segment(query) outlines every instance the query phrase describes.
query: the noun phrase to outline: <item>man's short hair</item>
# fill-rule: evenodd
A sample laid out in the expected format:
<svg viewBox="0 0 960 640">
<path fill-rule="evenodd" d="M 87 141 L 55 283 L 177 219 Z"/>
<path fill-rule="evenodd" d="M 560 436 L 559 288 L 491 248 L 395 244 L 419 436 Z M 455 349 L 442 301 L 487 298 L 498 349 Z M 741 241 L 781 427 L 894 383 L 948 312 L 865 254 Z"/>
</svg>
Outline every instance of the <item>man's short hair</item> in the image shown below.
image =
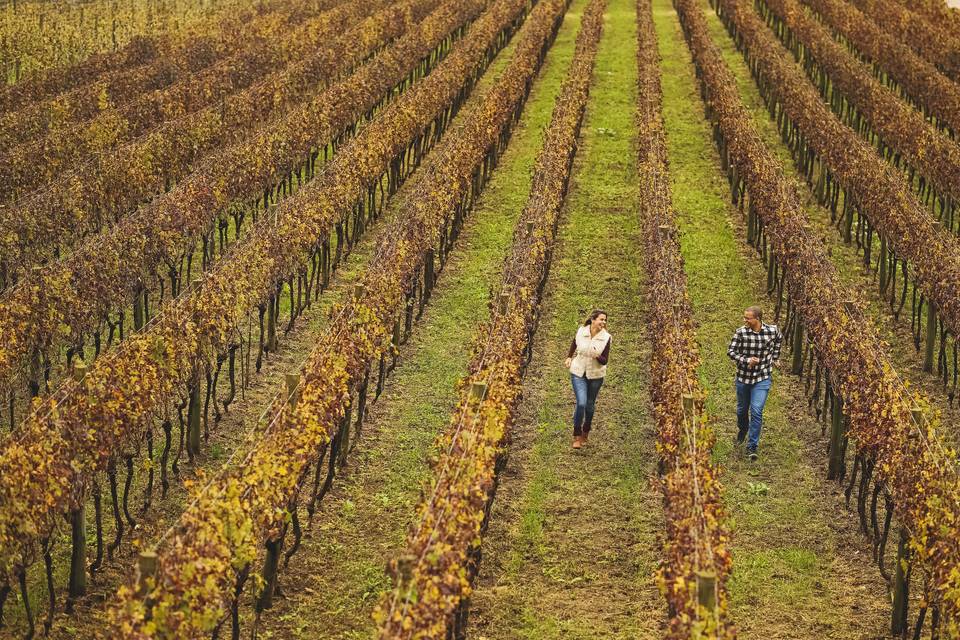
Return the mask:
<svg viewBox="0 0 960 640">
<path fill-rule="evenodd" d="M 758 320 L 762 321 L 762 311 L 761 307 L 757 306 L 750 306 L 744 311 L 752 313 L 753 317 Z"/>
</svg>

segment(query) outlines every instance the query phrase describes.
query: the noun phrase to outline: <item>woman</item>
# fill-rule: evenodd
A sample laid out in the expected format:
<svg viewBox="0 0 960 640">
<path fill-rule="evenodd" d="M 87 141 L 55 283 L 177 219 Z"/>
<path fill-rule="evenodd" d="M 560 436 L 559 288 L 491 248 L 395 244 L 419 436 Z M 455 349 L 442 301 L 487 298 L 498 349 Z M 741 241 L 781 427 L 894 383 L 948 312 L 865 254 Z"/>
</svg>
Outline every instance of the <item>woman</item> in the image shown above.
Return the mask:
<svg viewBox="0 0 960 640">
<path fill-rule="evenodd" d="M 592 312 L 583 325 L 578 330 L 571 344 L 564 366 L 570 370 L 572 384 L 576 401 L 574 416 L 574 433 L 573 448 L 579 449 L 587 441 L 591 426 L 597 397 L 604 378 L 609 355 L 611 336 L 606 330 L 607 316 L 605 311 L 597 309 Z"/>
</svg>

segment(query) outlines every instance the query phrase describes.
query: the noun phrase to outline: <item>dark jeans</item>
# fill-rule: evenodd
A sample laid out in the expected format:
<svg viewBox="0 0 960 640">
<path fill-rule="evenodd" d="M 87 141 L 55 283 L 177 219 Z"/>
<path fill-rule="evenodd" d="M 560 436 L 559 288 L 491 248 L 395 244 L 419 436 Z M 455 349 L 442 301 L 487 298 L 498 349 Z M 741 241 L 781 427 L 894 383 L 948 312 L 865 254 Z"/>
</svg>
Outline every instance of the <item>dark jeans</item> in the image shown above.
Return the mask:
<svg viewBox="0 0 960 640">
<path fill-rule="evenodd" d="M 756 451 L 758 445 L 762 427 L 762 412 L 772 384 L 772 379 L 768 378 L 753 384 L 736 381 L 738 432 L 738 440 L 747 437 L 747 451 Z"/>
<path fill-rule="evenodd" d="M 574 435 L 579 436 L 590 431 L 597 397 L 604 378 L 590 379 L 571 374 L 571 379 L 576 401 L 576 406 L 574 414 Z"/>
</svg>

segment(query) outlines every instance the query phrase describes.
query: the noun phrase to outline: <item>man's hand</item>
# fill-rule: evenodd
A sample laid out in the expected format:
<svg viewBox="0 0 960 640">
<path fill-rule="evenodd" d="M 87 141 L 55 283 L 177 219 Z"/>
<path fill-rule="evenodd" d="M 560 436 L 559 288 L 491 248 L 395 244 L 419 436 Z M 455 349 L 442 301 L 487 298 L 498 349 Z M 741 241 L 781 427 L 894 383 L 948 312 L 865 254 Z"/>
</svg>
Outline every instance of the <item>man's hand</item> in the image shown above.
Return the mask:
<svg viewBox="0 0 960 640">
<path fill-rule="evenodd" d="M 777 359 L 773 364 L 773 365 L 778 371 L 782 369 L 783 368 L 783 364 L 782 360 Z"/>
<path fill-rule="evenodd" d="M 570 368 L 572 363 L 572 358 L 569 358 L 569 357 L 565 359 L 564 364 L 565 368 Z"/>
<path fill-rule="evenodd" d="M 752 368 L 758 365 L 760 361 L 759 358 L 755 357 L 750 357 L 748 360 L 748 366 Z"/>
</svg>

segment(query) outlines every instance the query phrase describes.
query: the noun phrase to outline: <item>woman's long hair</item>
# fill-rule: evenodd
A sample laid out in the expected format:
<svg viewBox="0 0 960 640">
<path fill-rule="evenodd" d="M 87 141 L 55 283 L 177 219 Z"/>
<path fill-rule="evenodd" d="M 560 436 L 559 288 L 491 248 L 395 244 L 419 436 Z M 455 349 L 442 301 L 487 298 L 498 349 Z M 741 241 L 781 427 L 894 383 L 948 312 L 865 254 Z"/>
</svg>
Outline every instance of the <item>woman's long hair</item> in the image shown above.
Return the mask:
<svg viewBox="0 0 960 640">
<path fill-rule="evenodd" d="M 606 311 L 601 309 L 594 309 L 584 322 L 583 326 L 588 326 L 600 315 L 608 315 Z"/>
</svg>

